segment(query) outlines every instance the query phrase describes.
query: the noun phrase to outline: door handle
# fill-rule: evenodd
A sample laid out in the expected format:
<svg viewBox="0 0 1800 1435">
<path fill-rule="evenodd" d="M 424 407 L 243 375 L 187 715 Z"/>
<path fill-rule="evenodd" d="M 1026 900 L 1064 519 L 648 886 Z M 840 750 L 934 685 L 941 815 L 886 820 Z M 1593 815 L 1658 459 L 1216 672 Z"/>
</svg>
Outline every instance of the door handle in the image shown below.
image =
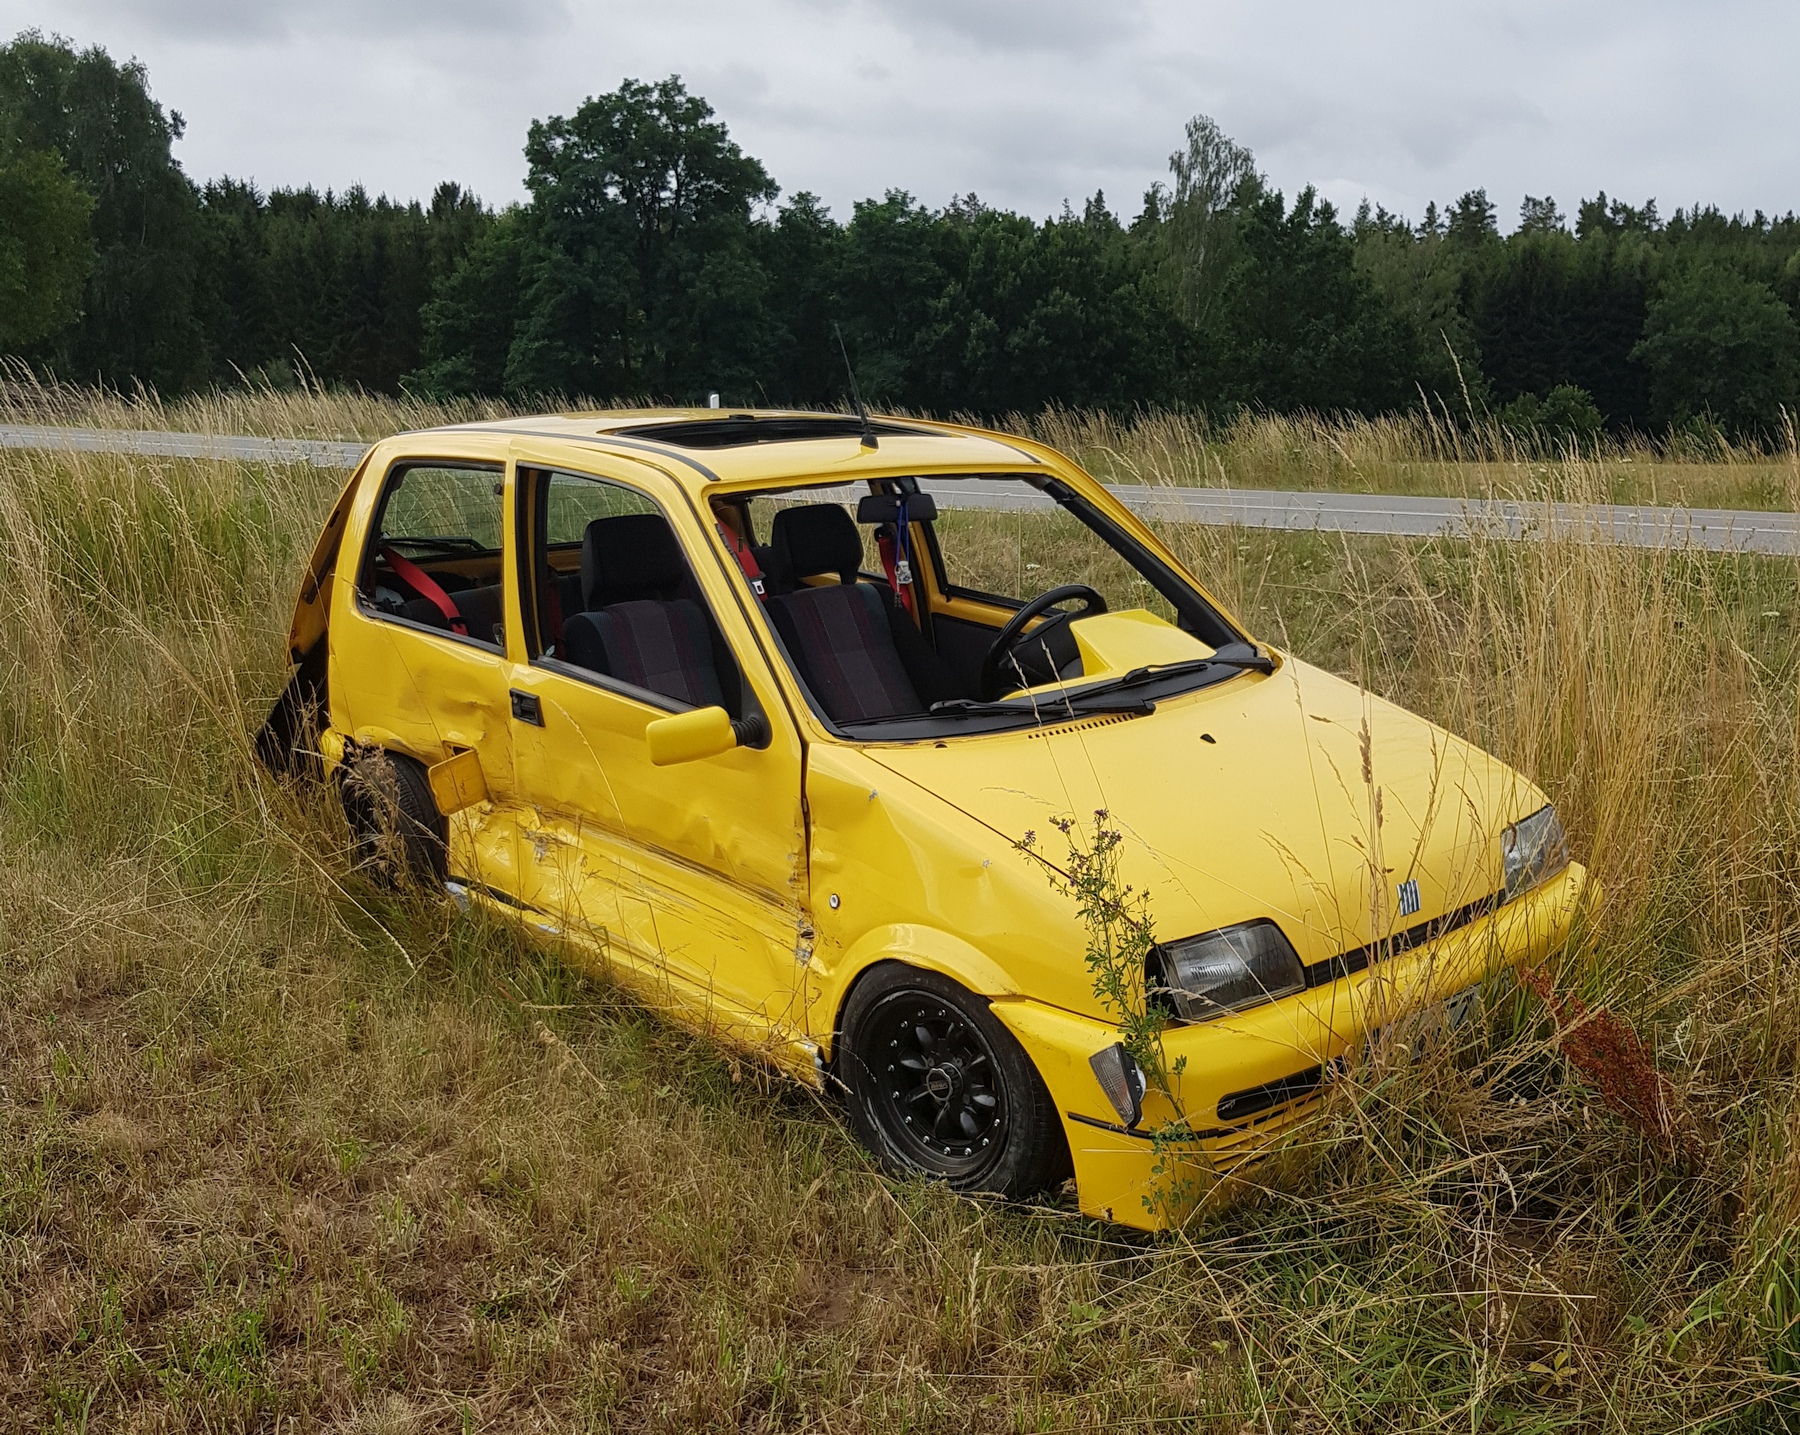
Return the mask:
<svg viewBox="0 0 1800 1435">
<path fill-rule="evenodd" d="M 536 694 L 524 692 L 517 689 L 509 689 L 512 718 L 543 728 L 544 722 L 540 697 Z"/>
</svg>

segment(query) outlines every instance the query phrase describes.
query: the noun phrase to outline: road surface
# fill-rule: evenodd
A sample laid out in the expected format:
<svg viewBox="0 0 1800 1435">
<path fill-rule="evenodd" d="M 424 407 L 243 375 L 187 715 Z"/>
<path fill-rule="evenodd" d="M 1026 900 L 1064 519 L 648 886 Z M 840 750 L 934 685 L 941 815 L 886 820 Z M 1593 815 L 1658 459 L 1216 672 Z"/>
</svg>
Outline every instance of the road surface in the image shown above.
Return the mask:
<svg viewBox="0 0 1800 1435">
<path fill-rule="evenodd" d="M 1133 510 L 1146 517 L 1219 526 L 1408 537 L 1477 536 L 1517 539 L 1554 534 L 1649 548 L 1689 546 L 1710 550 L 1800 556 L 1800 515 L 1776 512 L 1356 494 L 1120 485 L 1111 490 Z M 301 463 L 345 470 L 359 462 L 366 444 L 298 439 L 0 424 L 0 447 L 134 454 L 240 461 Z M 1005 495 L 971 493 L 967 485 L 928 484 L 943 506 L 1008 507 Z"/>
</svg>

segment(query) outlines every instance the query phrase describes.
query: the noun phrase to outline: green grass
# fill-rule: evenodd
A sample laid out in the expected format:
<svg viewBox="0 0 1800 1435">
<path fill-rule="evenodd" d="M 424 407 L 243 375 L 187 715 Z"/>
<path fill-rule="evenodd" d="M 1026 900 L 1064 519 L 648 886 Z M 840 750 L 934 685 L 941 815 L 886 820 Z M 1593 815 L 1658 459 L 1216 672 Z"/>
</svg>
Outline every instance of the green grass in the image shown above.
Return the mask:
<svg viewBox="0 0 1800 1435">
<path fill-rule="evenodd" d="M 1255 1183 L 1161 1241 L 1082 1221 L 1060 1197 L 1037 1209 L 1005 1208 L 878 1176 L 830 1108 L 586 980 L 504 924 L 374 888 L 354 873 L 330 803 L 259 776 L 246 739 L 277 686 L 292 588 L 339 476 L 310 469 L 0 451 L 0 1410 L 25 1429 L 702 1430 L 1741 1431 L 1779 1429 L 1796 1402 L 1800 860 L 1800 595 L 1792 563 L 1562 544 L 1458 544 L 1171 528 L 1171 542 L 1259 632 L 1483 742 L 1550 790 L 1609 895 L 1590 950 L 1565 964 L 1565 981 L 1638 1026 L 1700 1135 L 1693 1159 L 1664 1157 L 1564 1066 L 1535 1000 L 1499 991 L 1470 1052 L 1361 1070 Z M 418 412 L 317 400 L 315 432 L 416 421 Z M 279 432 L 292 416 L 221 412 L 222 428 Z"/>
</svg>

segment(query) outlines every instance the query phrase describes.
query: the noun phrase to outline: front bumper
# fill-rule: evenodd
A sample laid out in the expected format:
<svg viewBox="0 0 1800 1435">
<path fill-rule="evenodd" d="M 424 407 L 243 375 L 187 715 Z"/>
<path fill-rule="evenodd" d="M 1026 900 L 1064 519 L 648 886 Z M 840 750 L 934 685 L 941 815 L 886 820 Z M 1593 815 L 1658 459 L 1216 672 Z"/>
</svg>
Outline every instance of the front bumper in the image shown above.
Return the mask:
<svg viewBox="0 0 1800 1435">
<path fill-rule="evenodd" d="M 1591 893 L 1586 869 L 1574 863 L 1550 881 L 1488 915 L 1395 957 L 1278 1002 L 1199 1025 L 1170 1028 L 1162 1039 L 1169 1068 L 1186 1061 L 1171 1085 L 1191 1131 L 1179 1143 L 1217 1168 L 1258 1155 L 1317 1104 L 1317 1087 L 1295 1077 L 1359 1049 L 1369 1033 L 1437 1003 L 1503 969 L 1541 959 L 1566 944 Z M 1151 1134 L 1178 1114 L 1166 1098 L 1152 1092 L 1137 1131 L 1124 1131 L 1087 1063 L 1090 1056 L 1119 1038 L 1107 1024 L 1025 999 L 1001 998 L 991 1005 L 1032 1057 L 1061 1113 L 1075 1168 L 1080 1205 L 1084 1214 L 1150 1230 L 1178 1222 L 1194 1195 L 1154 1172 L 1159 1160 Z M 1230 1096 L 1227 1113 L 1244 1111 L 1243 1095 L 1262 1087 L 1272 1097 L 1247 1119 L 1220 1119 L 1220 1102 Z"/>
</svg>

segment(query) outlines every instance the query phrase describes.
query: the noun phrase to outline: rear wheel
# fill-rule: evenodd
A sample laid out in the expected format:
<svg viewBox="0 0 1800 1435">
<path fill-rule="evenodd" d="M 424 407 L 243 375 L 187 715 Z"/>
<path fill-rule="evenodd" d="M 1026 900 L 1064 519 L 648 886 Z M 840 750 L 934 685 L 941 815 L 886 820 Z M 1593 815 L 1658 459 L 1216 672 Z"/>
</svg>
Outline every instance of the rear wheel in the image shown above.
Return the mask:
<svg viewBox="0 0 1800 1435">
<path fill-rule="evenodd" d="M 940 975 L 891 962 L 873 969 L 850 994 L 842 1021 L 838 1075 L 848 1092 L 852 1120 L 859 1138 L 886 1167 L 897 1173 L 920 1173 L 943 1180 L 959 1191 L 985 1191 L 1016 1198 L 1030 1196 L 1065 1176 L 1070 1160 L 1054 1106 L 1030 1059 L 982 998 Z"/>
<path fill-rule="evenodd" d="M 363 749 L 347 757 L 341 780 L 342 803 L 355 840 L 357 862 L 394 885 L 408 880 L 440 887 L 446 877 L 448 824 L 435 804 L 425 767 L 412 758 L 378 749 Z"/>
</svg>

